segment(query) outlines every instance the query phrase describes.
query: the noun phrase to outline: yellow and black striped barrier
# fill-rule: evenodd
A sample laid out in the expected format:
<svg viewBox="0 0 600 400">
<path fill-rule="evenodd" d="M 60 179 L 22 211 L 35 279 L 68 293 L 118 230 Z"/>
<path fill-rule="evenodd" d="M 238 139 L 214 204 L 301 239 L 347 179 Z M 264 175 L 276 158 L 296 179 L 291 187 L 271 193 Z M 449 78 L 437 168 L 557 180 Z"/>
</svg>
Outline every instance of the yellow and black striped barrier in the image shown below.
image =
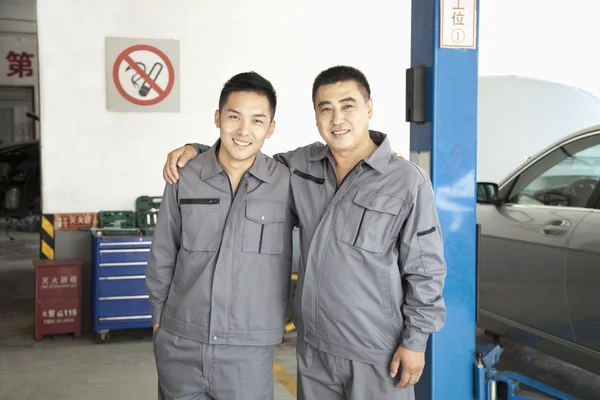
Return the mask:
<svg viewBox="0 0 600 400">
<path fill-rule="evenodd" d="M 55 239 L 54 228 L 54 214 L 43 214 L 41 219 L 40 234 L 40 259 L 44 259 L 53 260 L 54 258 Z"/>
</svg>

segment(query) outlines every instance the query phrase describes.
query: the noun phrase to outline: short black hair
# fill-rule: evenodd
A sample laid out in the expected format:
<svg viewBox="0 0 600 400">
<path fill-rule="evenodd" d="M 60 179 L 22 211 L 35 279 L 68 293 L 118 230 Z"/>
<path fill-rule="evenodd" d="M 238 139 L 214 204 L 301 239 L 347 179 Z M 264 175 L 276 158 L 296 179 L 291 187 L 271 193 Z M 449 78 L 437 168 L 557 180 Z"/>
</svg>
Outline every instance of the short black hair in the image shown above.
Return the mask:
<svg viewBox="0 0 600 400">
<path fill-rule="evenodd" d="M 353 67 L 347 66 L 335 66 L 321 72 L 315 79 L 313 84 L 312 95 L 313 106 L 315 106 L 316 96 L 318 89 L 322 86 L 329 84 L 334 84 L 340 82 L 355 81 L 359 89 L 365 100 L 365 102 L 369 100 L 371 96 L 371 91 L 370 86 L 366 77 L 361 71 Z"/>
<path fill-rule="evenodd" d="M 270 81 L 269 81 L 254 71 L 239 73 L 228 80 L 222 88 L 219 100 L 219 110 L 221 111 L 227 101 L 230 94 L 236 92 L 249 91 L 264 95 L 267 97 L 270 104 L 271 118 L 273 119 L 275 115 L 277 99 L 276 93 L 274 88 Z"/>
</svg>

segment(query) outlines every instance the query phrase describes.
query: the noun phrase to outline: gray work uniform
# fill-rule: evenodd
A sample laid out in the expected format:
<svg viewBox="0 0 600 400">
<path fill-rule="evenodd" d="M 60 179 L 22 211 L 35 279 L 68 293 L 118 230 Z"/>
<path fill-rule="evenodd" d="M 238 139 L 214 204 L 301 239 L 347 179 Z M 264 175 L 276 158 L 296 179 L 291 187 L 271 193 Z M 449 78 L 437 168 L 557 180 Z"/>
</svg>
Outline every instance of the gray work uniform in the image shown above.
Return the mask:
<svg viewBox="0 0 600 400">
<path fill-rule="evenodd" d="M 300 223 L 302 254 L 299 266 L 299 278 L 294 301 L 294 316 L 298 330 L 298 349 L 299 385 L 302 398 L 311 399 L 347 398 L 356 400 L 372 397 L 367 393 L 377 393 L 381 387 L 389 388 L 393 378 L 372 370 L 367 376 L 357 377 L 357 368 L 362 363 L 389 369 L 390 362 L 399 345 L 411 350 L 424 352 L 429 335 L 442 327 L 445 321 L 445 308 L 442 291 L 446 273 L 441 232 L 431 183 L 427 175 L 410 161 L 392 155 L 388 137 L 372 130 L 369 135 L 379 147 L 371 156 L 357 164 L 338 186 L 335 161 L 327 146 L 317 143 L 274 157 L 287 165 L 292 173 L 291 182 L 296 210 Z M 351 361 L 349 370 L 356 369 L 352 377 L 345 379 L 342 371 L 337 370 L 337 379 L 325 386 L 317 371 L 336 365 L 338 358 Z M 412 399 L 413 388 L 390 390 L 387 396 L 377 394 L 378 399 Z M 326 353 L 327 357 L 314 357 L 307 363 L 307 350 Z M 346 393 L 345 397 L 336 396 L 336 387 Z M 370 386 L 374 392 L 365 391 Z"/>
<path fill-rule="evenodd" d="M 445 308 L 442 291 L 446 273 L 441 232 L 431 182 L 424 171 L 408 161 L 393 155 L 387 135 L 370 130 L 371 138 L 379 147 L 371 156 L 357 164 L 341 183 L 337 184 L 336 163 L 327 145 L 316 143 L 273 157 L 290 168 L 295 210 L 299 219 L 301 251 L 294 305 L 294 318 L 298 333 L 298 373 L 299 399 L 413 399 L 413 389 L 392 389 L 400 377 L 400 371 L 395 379 L 389 378 L 389 365 L 399 345 L 411 350 L 424 352 L 430 334 L 439 330 L 445 322 Z"/>
<path fill-rule="evenodd" d="M 197 358 L 196 372 L 199 383 L 191 383 L 180 390 L 190 387 L 204 388 L 206 394 L 218 398 L 237 399 L 237 396 L 218 394 L 210 383 L 225 379 L 217 374 L 228 374 L 231 382 L 240 382 L 242 372 L 254 382 L 254 389 L 237 385 L 237 393 L 245 399 L 271 399 L 273 388 L 270 384 L 270 394 L 261 390 L 272 381 L 272 370 L 267 375 L 259 368 L 241 371 L 240 367 L 227 370 L 217 367 L 237 352 L 242 367 L 244 354 L 255 357 L 258 366 L 267 359 L 272 363 L 273 346 L 282 341 L 291 279 L 292 233 L 295 220 L 291 212 L 290 173 L 284 166 L 259 152 L 252 166 L 242 179 L 234 196 L 228 177 L 216 160 L 220 140 L 211 149 L 192 160 L 180 172 L 180 179 L 175 185 L 166 185 L 155 231 L 146 274 L 147 287 L 153 310 L 152 321 L 160 326 L 155 338 L 155 350 L 159 380 L 183 374 L 181 370 L 189 367 L 190 350 Z M 184 394 L 172 391 L 172 385 L 164 381 L 174 399 Z M 242 345 L 262 348 L 262 359 L 257 350 L 241 349 Z M 236 347 L 217 350 L 211 346 Z"/>
</svg>

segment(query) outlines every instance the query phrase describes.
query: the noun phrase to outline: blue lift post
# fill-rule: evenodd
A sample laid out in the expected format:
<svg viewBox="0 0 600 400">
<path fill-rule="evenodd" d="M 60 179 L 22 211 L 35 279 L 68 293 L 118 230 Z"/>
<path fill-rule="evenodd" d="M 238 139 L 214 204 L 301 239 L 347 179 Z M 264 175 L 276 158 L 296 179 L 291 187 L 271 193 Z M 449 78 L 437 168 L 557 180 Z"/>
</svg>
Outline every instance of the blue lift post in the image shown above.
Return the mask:
<svg viewBox="0 0 600 400">
<path fill-rule="evenodd" d="M 428 345 L 425 371 L 416 387 L 416 400 L 516 400 L 532 398 L 522 396 L 522 386 L 561 400 L 577 400 L 574 397 L 517 373 L 495 369 L 503 349 L 499 346 L 476 344 L 477 286 L 477 245 L 476 200 L 478 62 L 479 0 L 412 0 L 411 68 L 407 72 L 407 119 L 410 123 L 410 159 L 430 172 L 444 238 L 444 247 L 448 270 L 444 294 L 447 310 L 447 322 L 441 332 L 432 335 Z"/>
<path fill-rule="evenodd" d="M 473 18 L 473 11 L 477 12 L 478 0 L 412 0 L 411 67 L 424 67 L 425 85 L 425 111 L 424 122 L 418 121 L 419 113 L 414 110 L 411 116 L 410 137 L 411 160 L 429 171 L 434 188 L 444 240 L 444 248 L 448 271 L 444 292 L 447 311 L 446 324 L 442 331 L 431 336 L 428 346 L 425 372 L 416 388 L 416 400 L 465 400 L 474 398 L 474 370 L 476 334 L 476 185 L 478 48 L 441 48 L 442 16 L 445 24 L 455 24 L 460 39 L 467 43 L 472 36 L 477 41 L 478 18 Z M 442 11 L 454 8 L 454 14 Z"/>
</svg>

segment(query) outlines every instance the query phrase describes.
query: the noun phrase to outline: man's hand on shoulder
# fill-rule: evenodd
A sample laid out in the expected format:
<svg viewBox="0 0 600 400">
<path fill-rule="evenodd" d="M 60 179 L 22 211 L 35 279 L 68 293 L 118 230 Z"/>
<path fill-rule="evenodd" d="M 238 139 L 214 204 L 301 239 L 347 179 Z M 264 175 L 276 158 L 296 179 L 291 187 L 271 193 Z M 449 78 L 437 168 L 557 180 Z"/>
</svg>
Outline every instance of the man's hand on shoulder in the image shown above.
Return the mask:
<svg viewBox="0 0 600 400">
<path fill-rule="evenodd" d="M 178 169 L 183 167 L 192 159 L 197 156 L 197 151 L 193 146 L 189 145 L 184 145 L 168 153 L 167 160 L 163 168 L 163 177 L 166 182 L 173 184 L 178 181 L 179 177 Z"/>
<path fill-rule="evenodd" d="M 415 385 L 419 380 L 423 372 L 425 364 L 425 353 L 407 349 L 400 346 L 394 354 L 390 367 L 390 376 L 395 378 L 400 368 L 401 370 L 401 376 L 399 381 L 396 386 L 399 388 L 406 388 Z"/>
</svg>

